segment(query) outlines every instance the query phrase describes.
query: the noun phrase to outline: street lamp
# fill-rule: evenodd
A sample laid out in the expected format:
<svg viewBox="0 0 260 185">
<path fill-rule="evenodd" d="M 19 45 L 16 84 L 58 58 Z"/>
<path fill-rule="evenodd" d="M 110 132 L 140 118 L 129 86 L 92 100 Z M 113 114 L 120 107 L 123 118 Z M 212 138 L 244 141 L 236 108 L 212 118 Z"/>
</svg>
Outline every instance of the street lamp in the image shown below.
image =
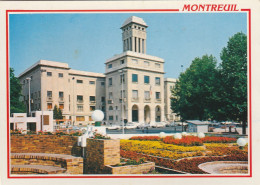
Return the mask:
<svg viewBox="0 0 260 185">
<path fill-rule="evenodd" d="M 121 104 L 121 113 L 122 127 L 122 134 L 124 134 L 124 114 L 123 105 L 124 97 L 123 88 L 123 84 L 125 80 L 124 76 L 124 72 L 127 70 L 125 69 L 117 71 L 121 74 L 121 79 L 120 77 L 121 83 L 121 92 L 122 94 L 121 101 L 122 99 Z"/>
<path fill-rule="evenodd" d="M 104 113 L 100 110 L 96 110 L 92 113 L 91 117 L 95 122 L 95 126 L 100 126 L 100 122 L 104 119 Z"/>
<path fill-rule="evenodd" d="M 31 79 L 32 78 L 28 77 L 25 79 L 29 81 L 28 82 L 29 86 L 28 85 L 29 89 L 29 103 L 28 101 L 29 111 L 28 109 L 29 113 L 29 116 L 31 116 L 31 107 L 30 103 L 31 105 L 30 91 L 30 83 Z"/>
</svg>

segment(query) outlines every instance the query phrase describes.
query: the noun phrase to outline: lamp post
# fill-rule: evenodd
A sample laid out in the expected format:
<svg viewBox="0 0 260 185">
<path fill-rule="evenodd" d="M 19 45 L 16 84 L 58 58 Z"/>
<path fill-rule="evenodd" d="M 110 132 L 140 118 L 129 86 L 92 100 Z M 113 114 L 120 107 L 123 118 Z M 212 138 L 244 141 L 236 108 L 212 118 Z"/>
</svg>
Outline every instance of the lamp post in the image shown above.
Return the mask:
<svg viewBox="0 0 260 185">
<path fill-rule="evenodd" d="M 74 125 L 75 120 L 73 116 L 74 116 L 75 112 L 74 108 L 75 110 L 74 104 L 74 100 L 75 102 L 74 97 L 74 81 L 75 77 L 72 77 L 73 83 L 72 81 L 73 85 L 73 94 L 72 98 L 73 108 L 73 113 L 71 119 L 72 117 L 73 127 Z"/>
<path fill-rule="evenodd" d="M 29 116 L 31 116 L 31 107 L 30 103 L 31 105 L 30 91 L 30 83 L 31 79 L 32 78 L 28 77 L 25 79 L 28 80 L 28 85 L 29 91 L 28 95 L 29 93 L 29 99 L 28 106 L 29 106 L 28 109 L 29 107 L 28 113 L 29 111 Z"/>
<path fill-rule="evenodd" d="M 244 149 L 243 148 L 247 143 L 247 142 L 244 138 L 241 138 L 237 139 L 237 144 L 238 144 L 240 149 Z"/>
</svg>

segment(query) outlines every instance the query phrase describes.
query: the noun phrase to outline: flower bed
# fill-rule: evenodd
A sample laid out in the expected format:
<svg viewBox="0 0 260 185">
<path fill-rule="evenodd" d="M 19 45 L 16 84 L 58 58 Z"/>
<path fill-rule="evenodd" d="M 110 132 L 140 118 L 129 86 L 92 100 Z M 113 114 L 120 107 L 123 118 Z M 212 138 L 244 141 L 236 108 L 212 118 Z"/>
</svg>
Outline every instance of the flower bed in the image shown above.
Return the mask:
<svg viewBox="0 0 260 185">
<path fill-rule="evenodd" d="M 159 141 L 162 139 L 158 136 L 134 136 L 129 139 L 131 140 L 137 140 L 144 141 L 142 140 L 147 141 Z"/>
</svg>

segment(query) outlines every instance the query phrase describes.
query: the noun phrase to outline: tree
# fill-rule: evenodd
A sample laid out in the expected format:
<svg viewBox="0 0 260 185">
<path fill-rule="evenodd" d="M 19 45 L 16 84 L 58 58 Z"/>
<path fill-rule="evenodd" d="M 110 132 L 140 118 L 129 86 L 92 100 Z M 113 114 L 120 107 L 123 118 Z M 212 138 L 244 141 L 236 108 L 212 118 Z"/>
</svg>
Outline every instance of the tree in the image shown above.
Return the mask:
<svg viewBox="0 0 260 185">
<path fill-rule="evenodd" d="M 222 61 L 221 66 L 221 77 L 223 86 L 222 87 L 222 93 L 221 97 L 223 101 L 222 111 L 226 113 L 226 118 L 230 120 L 238 121 L 242 122 L 243 128 L 243 134 L 246 134 L 247 112 L 247 36 L 242 32 L 236 34 L 229 39 L 227 46 L 223 48 L 220 57 Z"/>
<path fill-rule="evenodd" d="M 176 83 L 176 85 L 172 92 L 174 97 L 171 100 L 171 107 L 174 112 L 181 116 L 183 120 L 193 119 L 204 120 L 211 119 L 215 116 L 215 112 L 217 112 L 217 107 L 219 106 L 219 102 L 216 92 L 217 84 L 216 80 L 220 74 L 216 68 L 216 59 L 212 56 L 205 55 L 201 58 L 195 58 L 189 68 L 185 72 L 180 75 L 179 79 Z"/>
<path fill-rule="evenodd" d="M 53 111 L 53 119 L 60 119 L 64 118 L 62 117 L 62 113 L 60 109 L 60 108 L 57 107 L 57 105 L 55 105 Z"/>
<path fill-rule="evenodd" d="M 21 101 L 20 100 L 22 87 L 20 83 L 18 78 L 14 76 L 14 69 L 12 68 L 10 68 L 10 114 L 15 113 L 24 113 L 26 112 L 26 108 L 23 102 Z"/>
</svg>

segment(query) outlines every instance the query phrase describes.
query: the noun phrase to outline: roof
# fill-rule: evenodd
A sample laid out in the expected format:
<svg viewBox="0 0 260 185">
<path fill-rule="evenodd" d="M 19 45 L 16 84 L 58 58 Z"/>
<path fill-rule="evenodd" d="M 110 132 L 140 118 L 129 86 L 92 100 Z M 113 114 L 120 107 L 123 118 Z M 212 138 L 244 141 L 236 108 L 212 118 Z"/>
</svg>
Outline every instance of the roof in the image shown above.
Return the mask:
<svg viewBox="0 0 260 185">
<path fill-rule="evenodd" d="M 146 27 L 148 27 L 148 26 L 142 18 L 134 16 L 132 16 L 127 19 L 126 20 L 123 24 L 121 28 L 129 24 L 129 23 L 133 23 L 131 22 L 136 23 L 142 25 Z"/>
<path fill-rule="evenodd" d="M 176 79 L 172 78 L 164 78 L 164 81 L 167 82 L 173 82 L 173 83 L 177 81 Z"/>
<path fill-rule="evenodd" d="M 79 75 L 93 77 L 104 77 L 106 76 L 102 73 L 89 72 L 85 71 L 74 70 L 70 69 L 69 72 L 69 74 L 74 75 Z"/>
<path fill-rule="evenodd" d="M 196 120 L 188 120 L 185 122 L 190 123 L 196 125 L 208 125 L 208 122 Z"/>
</svg>

